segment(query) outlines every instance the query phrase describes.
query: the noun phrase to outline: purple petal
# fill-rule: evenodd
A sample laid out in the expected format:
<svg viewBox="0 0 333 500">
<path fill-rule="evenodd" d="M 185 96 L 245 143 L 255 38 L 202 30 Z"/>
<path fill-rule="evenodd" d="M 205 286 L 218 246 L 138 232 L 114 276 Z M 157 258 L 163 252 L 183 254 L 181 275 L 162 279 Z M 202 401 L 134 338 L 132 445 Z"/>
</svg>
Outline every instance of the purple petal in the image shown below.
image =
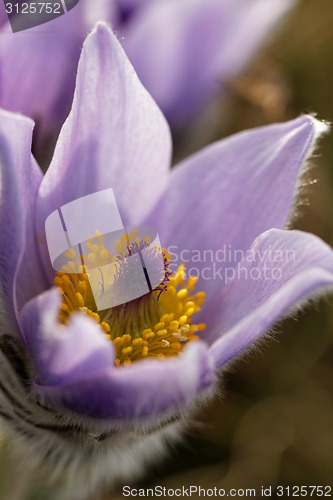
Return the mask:
<svg viewBox="0 0 333 500">
<path fill-rule="evenodd" d="M 168 360 L 151 360 L 136 362 L 127 367 L 114 367 L 114 346 L 107 338 L 98 325 L 88 318 L 77 313 L 67 327 L 60 326 L 57 319 L 60 303 L 60 297 L 56 289 L 51 289 L 25 305 L 21 315 L 21 327 L 26 345 L 35 363 L 38 373 L 36 388 L 39 394 L 45 397 L 54 404 L 93 418 L 138 419 L 173 411 L 177 408 L 193 401 L 199 391 L 211 385 L 213 381 L 213 373 L 211 360 L 207 355 L 207 348 L 205 344 L 197 342 L 185 349 L 183 356 Z"/>
<path fill-rule="evenodd" d="M 207 347 L 202 343 L 196 342 L 186 348 L 182 357 L 165 360 L 156 360 L 138 361 L 127 367 L 111 367 L 103 372 L 102 370 L 94 377 L 86 377 L 79 380 L 69 380 L 61 384 L 44 386 L 36 385 L 36 390 L 54 404 L 89 417 L 103 419 L 111 419 L 123 421 L 133 420 L 138 423 L 142 419 L 161 416 L 166 418 L 183 406 L 193 403 L 198 393 L 207 388 L 213 383 L 213 373 L 211 360 L 207 355 Z"/>
<path fill-rule="evenodd" d="M 120 31 L 124 36 L 124 46 L 141 80 L 159 104 L 170 121 L 176 123 L 185 119 L 198 108 L 213 94 L 221 91 L 221 84 L 233 75 L 237 74 L 252 57 L 278 21 L 287 10 L 295 3 L 290 0 L 256 0 L 252 1 L 244 0 L 167 0 L 148 3 L 140 8 L 135 18 Z"/>
<path fill-rule="evenodd" d="M 172 171 L 169 187 L 148 219 L 147 224 L 158 229 L 162 245 L 167 246 L 179 263 L 187 258 L 187 271 L 201 276 L 197 287 L 207 292 L 206 310 L 210 299 L 221 289 L 221 282 L 218 276 L 208 282 L 203 275 L 203 268 L 212 267 L 212 262 L 203 260 L 204 249 L 211 252 L 216 266 L 220 268 L 221 264 L 215 255 L 223 249 L 246 250 L 257 236 L 272 227 L 281 228 L 285 226 L 299 181 L 299 177 L 313 148 L 316 138 L 327 128 L 312 117 L 304 116 L 292 121 L 243 132 L 215 144 L 186 160 Z M 191 257 L 193 250 L 199 252 L 200 262 Z"/>
<path fill-rule="evenodd" d="M 115 194 L 123 221 L 134 224 L 151 209 L 154 203 L 167 184 L 171 147 L 170 132 L 164 117 L 136 76 L 118 41 L 106 25 L 100 23 L 86 41 L 83 50 L 78 72 L 76 91 L 72 111 L 61 132 L 52 162 L 41 184 L 38 202 L 38 217 L 37 224 L 40 232 L 44 233 L 45 219 L 51 212 L 64 204 L 82 196 L 110 187 L 114 189 Z M 45 263 L 49 262 L 48 256 L 45 252 Z"/>
<path fill-rule="evenodd" d="M 5 7 L 1 2 L 0 7 L 0 27 L 4 25 L 7 21 L 8 23 L 8 16 L 7 16 Z"/>
<path fill-rule="evenodd" d="M 2 250 L 6 259 L 15 259 L 17 268 L 15 282 L 15 300 L 19 309 L 24 302 L 45 288 L 45 282 L 42 272 L 37 247 L 37 242 L 34 225 L 34 214 L 37 191 L 43 175 L 31 154 L 31 146 L 32 134 L 34 123 L 29 119 L 0 109 L 0 132 L 6 140 L 9 153 L 10 163 L 4 165 L 3 186 L 4 193 L 1 205 L 3 236 Z M 10 227 L 8 235 L 6 229 Z M 8 273 L 2 273 L 3 277 Z"/>
<path fill-rule="evenodd" d="M 61 296 L 55 287 L 29 301 L 23 308 L 20 319 L 20 324 L 24 341 L 30 354 L 35 362 L 38 373 L 38 383 L 55 385 L 81 378 L 88 378 L 111 366 L 114 362 L 114 350 L 112 344 L 95 321 L 79 313 L 73 316 L 67 327 L 59 324 L 58 316 Z"/>
<path fill-rule="evenodd" d="M 53 138 L 55 133 L 59 132 L 64 118 L 69 111 L 74 90 L 75 78 L 75 70 L 80 52 L 80 44 L 84 31 L 79 9 L 75 8 L 67 14 L 58 18 L 47 24 L 47 30 L 44 25 L 24 31 L 13 34 L 8 21 L 3 27 L 1 31 L 0 60 L 0 106 L 8 110 L 22 113 L 36 120 L 38 131 L 38 139 L 40 140 L 40 132 L 49 142 L 51 133 Z"/>
<path fill-rule="evenodd" d="M 243 262 L 240 262 L 235 270 L 235 278 L 224 287 L 223 294 L 219 296 L 219 303 L 215 303 L 213 328 L 222 330 L 222 337 L 211 346 L 210 350 L 215 360 L 216 366 L 220 366 L 236 355 L 269 329 L 275 322 L 303 300 L 308 299 L 311 294 L 319 288 L 333 284 L 333 250 L 318 238 L 310 234 L 297 231 L 284 231 L 272 229 L 258 237 L 254 242 Z M 255 260 L 250 262 L 251 256 L 256 255 Z"/>
<path fill-rule="evenodd" d="M 3 334 L 6 330 L 13 333 L 16 329 L 14 299 L 14 280 L 19 258 L 21 246 L 23 238 L 24 229 L 21 217 L 22 215 L 22 207 L 19 196 L 18 181 L 14 167 L 13 160 L 9 146 L 2 134 L 0 136 L 0 163 L 1 191 L 0 218 L 1 230 L 0 237 L 1 251 L 2 255 L 0 261 L 1 282 L 0 283 L 0 315 Z"/>
</svg>

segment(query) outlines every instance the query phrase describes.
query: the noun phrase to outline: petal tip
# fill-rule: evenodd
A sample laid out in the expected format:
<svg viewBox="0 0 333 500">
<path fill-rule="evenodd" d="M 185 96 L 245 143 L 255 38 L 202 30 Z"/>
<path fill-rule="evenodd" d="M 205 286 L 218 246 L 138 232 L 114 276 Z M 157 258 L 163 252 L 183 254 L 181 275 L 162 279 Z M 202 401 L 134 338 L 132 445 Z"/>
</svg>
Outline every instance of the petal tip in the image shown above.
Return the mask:
<svg viewBox="0 0 333 500">
<path fill-rule="evenodd" d="M 28 126 L 32 129 L 35 127 L 35 123 L 33 119 L 29 117 L 18 112 L 14 112 L 1 108 L 0 109 L 0 120 L 12 120 L 17 122 L 21 122 Z"/>
<path fill-rule="evenodd" d="M 92 31 L 92 33 L 105 34 L 111 34 L 112 32 L 112 31 L 108 23 L 104 21 L 98 21 L 95 25 Z"/>
<path fill-rule="evenodd" d="M 328 121 L 324 120 L 318 120 L 315 116 L 307 115 L 310 119 L 313 125 L 314 129 L 314 139 L 321 137 L 321 136 L 330 132 L 330 124 Z"/>
<path fill-rule="evenodd" d="M 311 134 L 313 134 L 312 141 L 314 142 L 322 136 L 330 132 L 330 123 L 325 120 L 319 120 L 315 114 L 304 114 L 299 117 L 298 120 L 303 123 L 305 127 L 309 127 L 311 130 Z"/>
</svg>

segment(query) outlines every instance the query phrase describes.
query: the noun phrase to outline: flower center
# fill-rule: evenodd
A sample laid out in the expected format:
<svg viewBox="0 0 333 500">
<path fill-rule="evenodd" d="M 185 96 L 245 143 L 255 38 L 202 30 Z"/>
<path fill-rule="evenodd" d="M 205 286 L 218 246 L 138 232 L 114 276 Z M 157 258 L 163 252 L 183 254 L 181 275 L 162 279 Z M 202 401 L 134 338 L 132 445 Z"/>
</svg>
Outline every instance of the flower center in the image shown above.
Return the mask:
<svg viewBox="0 0 333 500">
<path fill-rule="evenodd" d="M 72 313 L 79 312 L 87 315 L 95 320 L 114 344 L 116 352 L 116 366 L 122 364 L 126 365 L 143 358 L 152 357 L 164 358 L 179 354 L 188 342 L 198 340 L 197 332 L 205 328 L 205 324 L 193 324 L 193 315 L 200 310 L 205 298 L 205 292 L 195 292 L 195 287 L 198 277 L 185 277 L 185 265 L 181 264 L 175 273 L 171 274 L 169 270 L 169 257 L 163 249 L 164 269 L 164 280 L 159 287 L 135 300 L 98 312 L 96 306 L 89 280 L 89 273 L 85 267 L 81 265 L 82 274 L 70 273 L 74 268 L 77 272 L 80 257 L 72 247 L 66 254 L 68 261 L 61 271 L 57 272 L 54 283 L 59 289 L 62 295 L 62 301 L 59 314 L 59 319 L 62 324 L 66 324 Z M 92 238 L 87 242 L 87 247 L 90 252 L 87 258 L 91 261 L 103 265 L 111 260 L 111 256 L 104 246 L 102 234 L 96 234 L 96 238 Z M 122 256 L 131 255 L 131 249 L 126 240 L 118 243 L 117 250 Z"/>
</svg>

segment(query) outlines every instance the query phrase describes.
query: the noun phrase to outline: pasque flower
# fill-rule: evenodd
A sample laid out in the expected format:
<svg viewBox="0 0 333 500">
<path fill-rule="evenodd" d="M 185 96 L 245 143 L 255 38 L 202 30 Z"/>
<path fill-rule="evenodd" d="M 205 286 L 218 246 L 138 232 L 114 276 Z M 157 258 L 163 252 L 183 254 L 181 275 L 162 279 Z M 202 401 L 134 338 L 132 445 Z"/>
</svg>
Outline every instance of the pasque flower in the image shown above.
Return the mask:
<svg viewBox="0 0 333 500">
<path fill-rule="evenodd" d="M 69 111 L 74 89 L 76 68 L 83 40 L 97 20 L 108 20 L 115 29 L 143 83 L 158 103 L 170 122 L 176 124 L 187 118 L 196 110 L 229 79 L 238 74 L 250 59 L 278 21 L 294 4 L 293 0 L 200 0 L 143 0 L 139 1 L 117 0 L 80 0 L 79 4 L 67 14 L 47 24 L 13 35 L 8 22 L 0 30 L 0 106 L 8 110 L 22 113 L 34 119 L 37 125 L 38 137 L 49 141 L 55 137 Z M 0 27 L 5 16 L 4 11 L 0 11 L 1 18 Z"/>
<path fill-rule="evenodd" d="M 195 404 L 214 393 L 216 373 L 264 335 L 276 321 L 317 290 L 333 284 L 333 252 L 325 243 L 311 234 L 285 229 L 306 162 L 319 136 L 327 127 L 309 115 L 288 122 L 247 131 L 213 144 L 170 170 L 171 145 L 169 128 L 160 110 L 140 82 L 116 38 L 106 25 L 99 23 L 85 42 L 79 66 L 72 110 L 61 131 L 51 164 L 44 177 L 30 152 L 33 123 L 31 119 L 1 110 L 1 274 L 0 297 L 2 324 L 2 351 L 1 414 L 16 430 L 29 452 L 62 473 L 78 475 L 70 497 L 84 498 L 80 485 L 84 488 L 136 477 L 148 459 L 163 455 L 165 438 L 175 439 Z M 150 293 L 130 303 L 125 310 L 125 323 L 120 309 L 98 313 L 91 302 L 84 277 L 68 277 L 51 269 L 45 238 L 45 220 L 54 210 L 75 199 L 111 187 L 114 191 L 125 224 L 155 227 L 166 250 L 166 259 L 173 260 L 175 272 L 169 276 L 164 290 Z M 237 259 L 222 256 L 234 250 L 238 250 Z M 203 258 L 204 253 L 214 256 L 211 260 Z"/>
</svg>

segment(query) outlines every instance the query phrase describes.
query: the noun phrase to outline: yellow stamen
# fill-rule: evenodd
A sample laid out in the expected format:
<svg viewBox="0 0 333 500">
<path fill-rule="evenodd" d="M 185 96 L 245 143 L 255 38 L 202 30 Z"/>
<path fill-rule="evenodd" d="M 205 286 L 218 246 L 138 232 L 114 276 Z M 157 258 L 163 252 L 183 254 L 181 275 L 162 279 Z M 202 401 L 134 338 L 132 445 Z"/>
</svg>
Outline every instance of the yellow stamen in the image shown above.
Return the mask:
<svg viewBox="0 0 333 500">
<path fill-rule="evenodd" d="M 162 359 L 180 354 L 187 343 L 198 340 L 197 332 L 205 329 L 205 323 L 196 324 L 192 323 L 194 314 L 200 310 L 205 298 L 204 292 L 195 293 L 194 289 L 198 278 L 190 277 L 186 279 L 185 267 L 182 263 L 173 275 L 167 274 L 162 287 L 128 303 L 103 311 L 97 311 L 90 285 L 88 276 L 81 264 L 80 257 L 72 248 L 65 253 L 68 261 L 61 271 L 57 273 L 54 283 L 59 289 L 62 295 L 62 301 L 59 313 L 59 321 L 65 325 L 74 312 L 85 314 L 95 320 L 114 345 L 116 353 L 115 366 L 126 365 L 147 357 L 156 357 Z M 105 248 L 103 235 L 97 232 L 95 237 L 89 239 L 86 245 L 89 252 L 85 258 L 91 263 L 103 265 L 115 260 Z M 134 241 L 134 235 L 123 235 L 115 245 L 115 255 L 120 252 L 125 255 L 129 247 L 129 240 Z M 168 264 L 166 251 L 163 251 L 166 268 Z M 83 270 L 82 274 L 75 274 L 73 271 Z"/>
</svg>

